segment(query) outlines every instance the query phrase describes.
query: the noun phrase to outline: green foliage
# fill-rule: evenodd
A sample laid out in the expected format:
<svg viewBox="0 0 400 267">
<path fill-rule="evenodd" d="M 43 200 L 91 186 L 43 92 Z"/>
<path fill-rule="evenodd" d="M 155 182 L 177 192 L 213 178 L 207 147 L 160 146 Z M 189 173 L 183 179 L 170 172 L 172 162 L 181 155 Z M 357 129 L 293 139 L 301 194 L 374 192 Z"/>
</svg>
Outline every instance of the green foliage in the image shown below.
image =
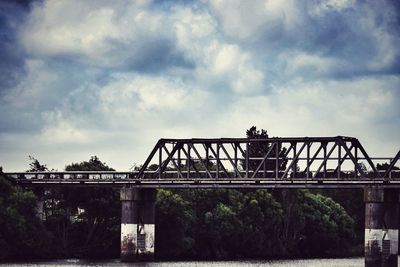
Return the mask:
<svg viewBox="0 0 400 267">
<path fill-rule="evenodd" d="M 189 254 L 193 246 L 194 240 L 186 234 L 194 221 L 194 214 L 189 202 L 185 200 L 179 195 L 172 192 L 172 191 L 160 189 L 157 193 L 156 218 L 156 250 L 159 257 L 172 259 L 180 256 Z"/>
<path fill-rule="evenodd" d="M 100 159 L 96 156 L 92 156 L 89 161 L 84 161 L 80 163 L 73 163 L 69 165 L 68 164 L 65 168 L 66 171 L 114 171 L 114 169 L 110 167 L 108 167 L 105 163 L 100 161 Z"/>
<path fill-rule="evenodd" d="M 305 216 L 304 238 L 301 246 L 303 255 L 320 255 L 329 251 L 333 251 L 342 252 L 346 250 L 354 238 L 354 231 L 353 227 L 354 223 L 353 219 L 347 214 L 344 208 L 330 198 L 319 194 L 313 194 L 305 190 L 304 197 L 303 212 Z"/>
<path fill-rule="evenodd" d="M 353 244 L 362 244 L 364 239 L 364 234 L 365 222 L 364 218 L 365 214 L 365 206 L 363 198 L 363 189 L 327 189 L 325 190 L 318 190 L 317 192 L 325 196 L 332 198 L 336 202 L 342 206 L 351 217 L 354 222 L 354 239 Z"/>
<path fill-rule="evenodd" d="M 283 170 L 286 168 L 287 160 L 285 156 L 287 149 L 280 145 L 277 147 L 273 147 L 268 143 L 262 142 L 258 143 L 254 142 L 248 144 L 248 151 L 245 151 L 245 154 L 248 154 L 250 158 L 257 158 L 264 157 L 269 150 L 269 157 L 274 157 L 278 154 L 279 158 L 278 167 L 279 170 Z M 262 129 L 261 130 L 257 130 L 256 126 L 252 126 L 251 128 L 246 131 L 246 137 L 250 139 L 265 139 L 269 137 L 266 130 Z M 276 167 L 276 161 L 273 159 L 268 159 L 264 161 L 262 169 L 274 171 Z M 248 167 L 249 170 L 255 171 L 262 161 L 261 159 L 250 159 L 248 162 L 249 166 Z M 243 169 L 247 169 L 246 161 L 241 159 L 241 165 Z M 269 173 L 262 174 L 262 176 L 273 177 L 273 172 L 267 172 Z M 243 155 L 244 158 L 247 155 Z"/>
<path fill-rule="evenodd" d="M 106 188 L 62 188 L 60 189 L 51 189 L 46 194 L 46 208 L 49 212 L 46 222 L 46 225 L 57 238 L 60 242 L 56 245 L 60 255 L 71 257 L 116 257 L 119 255 L 120 215 L 120 208 L 119 193 L 118 189 Z M 87 161 L 79 163 L 73 163 L 65 167 L 65 171 L 111 171 L 115 170 L 111 168 L 94 156 Z"/>
<path fill-rule="evenodd" d="M 381 163 L 383 164 L 378 163 L 376 167 L 377 167 L 377 170 L 382 171 L 384 171 L 388 169 L 390 165 L 389 163 Z M 400 168 L 396 166 L 393 166 L 393 170 L 400 170 Z"/>
<path fill-rule="evenodd" d="M 270 193 L 265 190 L 255 190 L 257 191 L 242 192 L 243 196 L 242 204 L 238 213 L 238 217 L 241 221 L 243 226 L 239 231 L 241 235 L 240 238 L 244 242 L 241 242 L 240 251 L 245 251 L 245 254 L 241 253 L 241 257 L 249 257 L 253 258 L 270 257 L 278 256 L 280 253 L 280 247 L 279 236 L 282 230 L 282 216 L 283 212 L 281 204 L 276 201 Z"/>
<path fill-rule="evenodd" d="M 335 252 L 339 254 L 348 248 L 346 244 L 352 244 L 354 225 L 353 221 L 342 207 L 331 199 L 320 194 L 314 194 L 306 190 L 287 190 L 271 193 L 265 190 L 160 190 L 157 199 L 156 244 L 157 254 L 160 259 L 181 258 L 214 259 L 259 258 L 307 256 L 322 256 Z"/>
<path fill-rule="evenodd" d="M 49 170 L 46 165 L 41 164 L 38 160 L 39 159 L 34 158 L 33 156 L 29 156 L 29 158 L 31 161 L 29 165 L 29 169 L 26 171 L 31 172 L 44 172 Z"/>
<path fill-rule="evenodd" d="M 35 213 L 36 203 L 36 197 L 32 192 L 23 190 L 14 186 L 2 176 L 0 174 L 0 261 L 13 259 L 40 258 L 47 257 L 50 253 L 50 236 Z"/>
</svg>

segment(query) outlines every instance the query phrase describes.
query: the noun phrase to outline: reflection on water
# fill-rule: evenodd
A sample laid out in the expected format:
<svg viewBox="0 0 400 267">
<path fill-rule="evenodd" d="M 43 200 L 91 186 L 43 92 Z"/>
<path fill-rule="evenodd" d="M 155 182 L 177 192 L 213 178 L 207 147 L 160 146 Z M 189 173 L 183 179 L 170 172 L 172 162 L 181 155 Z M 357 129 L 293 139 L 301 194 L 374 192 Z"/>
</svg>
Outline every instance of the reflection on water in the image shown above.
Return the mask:
<svg viewBox="0 0 400 267">
<path fill-rule="evenodd" d="M 123 266 L 158 267 L 204 267 L 213 266 L 217 267 L 244 266 L 255 267 L 255 266 L 278 267 L 301 267 L 305 266 L 310 267 L 322 267 L 320 266 L 333 267 L 364 266 L 364 258 L 347 258 L 345 259 L 317 259 L 295 260 L 285 260 L 263 261 L 192 261 L 170 262 L 131 263 L 121 263 L 118 258 L 115 260 L 95 261 L 72 259 L 51 261 L 30 263 L 6 263 L 0 264 L 2 266 L 27 266 L 31 267 L 48 266 L 96 266 L 100 267 L 105 266 Z"/>
</svg>

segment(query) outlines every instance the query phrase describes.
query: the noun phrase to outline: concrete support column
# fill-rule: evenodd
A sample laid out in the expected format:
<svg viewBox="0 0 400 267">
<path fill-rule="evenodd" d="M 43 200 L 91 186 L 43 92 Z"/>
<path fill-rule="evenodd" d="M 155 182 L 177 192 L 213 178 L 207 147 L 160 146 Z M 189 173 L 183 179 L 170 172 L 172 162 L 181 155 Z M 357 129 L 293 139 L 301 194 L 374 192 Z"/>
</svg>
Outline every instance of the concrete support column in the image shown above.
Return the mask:
<svg viewBox="0 0 400 267">
<path fill-rule="evenodd" d="M 130 261 L 154 260 L 155 231 L 155 211 L 156 189 L 144 189 L 122 188 L 120 196 L 121 198 L 122 211 L 121 222 L 121 261 L 129 262 Z"/>
<path fill-rule="evenodd" d="M 385 189 L 377 187 L 369 187 L 364 190 L 365 212 L 365 266 L 368 267 L 397 266 L 398 236 L 398 210 L 399 206 L 398 202 L 399 198 L 398 191 L 391 189 Z"/>
<path fill-rule="evenodd" d="M 384 204 L 385 210 L 384 219 L 384 223 L 385 230 L 383 238 L 383 266 L 388 267 L 393 267 L 398 266 L 398 242 L 399 232 L 398 228 L 399 212 L 399 193 L 398 189 L 385 189 L 384 194 L 384 198 L 385 200 Z"/>
</svg>

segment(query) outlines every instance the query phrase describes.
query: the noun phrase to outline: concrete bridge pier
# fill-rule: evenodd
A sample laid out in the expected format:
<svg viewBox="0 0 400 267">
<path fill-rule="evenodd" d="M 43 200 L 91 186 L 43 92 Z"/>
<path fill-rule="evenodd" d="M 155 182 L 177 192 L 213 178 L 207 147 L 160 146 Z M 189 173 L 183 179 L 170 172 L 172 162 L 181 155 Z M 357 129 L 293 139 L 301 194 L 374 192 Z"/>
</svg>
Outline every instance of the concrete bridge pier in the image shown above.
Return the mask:
<svg viewBox="0 0 400 267">
<path fill-rule="evenodd" d="M 155 231 L 155 211 L 156 189 L 138 189 L 123 187 L 120 192 L 120 196 L 122 209 L 121 220 L 121 261 L 127 262 L 142 261 L 150 261 L 154 259 Z"/>
<path fill-rule="evenodd" d="M 364 189 L 365 213 L 365 267 L 393 267 L 398 265 L 398 236 L 399 214 L 399 191 L 396 189 L 385 189 L 378 187 L 369 187 Z"/>
</svg>

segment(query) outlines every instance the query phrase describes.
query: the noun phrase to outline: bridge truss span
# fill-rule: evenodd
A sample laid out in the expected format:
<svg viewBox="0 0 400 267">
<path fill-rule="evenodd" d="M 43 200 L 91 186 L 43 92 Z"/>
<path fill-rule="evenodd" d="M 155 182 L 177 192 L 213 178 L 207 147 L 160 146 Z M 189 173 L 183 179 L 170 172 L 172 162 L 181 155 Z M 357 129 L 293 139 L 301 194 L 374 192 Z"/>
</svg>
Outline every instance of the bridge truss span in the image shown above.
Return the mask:
<svg viewBox="0 0 400 267">
<path fill-rule="evenodd" d="M 392 158 L 371 158 L 357 138 L 338 136 L 336 137 L 307 137 L 254 139 L 242 138 L 199 139 L 160 139 L 154 147 L 142 166 L 131 172 L 88 171 L 66 172 L 6 173 L 8 177 L 17 183 L 29 186 L 125 186 L 149 188 L 270 188 L 280 187 L 284 188 L 329 187 L 361 187 L 371 185 L 395 186 L 400 188 L 400 172 L 398 166 L 400 151 Z M 376 163 L 384 164 L 378 169 Z"/>
<path fill-rule="evenodd" d="M 334 178 L 339 180 L 348 178 L 359 179 L 371 178 L 384 179 L 392 178 L 393 171 L 400 155 L 400 150 L 394 158 L 371 158 L 356 138 L 339 136 L 336 137 L 271 138 L 265 139 L 230 138 L 212 139 L 160 139 L 138 173 L 137 178 L 174 178 L 181 179 L 185 178 L 232 179 L 274 179 L 278 180 L 297 179 L 323 179 Z M 378 170 L 375 164 L 375 160 L 390 160 L 390 164 L 386 170 L 382 171 Z M 150 169 L 155 171 L 150 175 L 145 171 Z"/>
</svg>

